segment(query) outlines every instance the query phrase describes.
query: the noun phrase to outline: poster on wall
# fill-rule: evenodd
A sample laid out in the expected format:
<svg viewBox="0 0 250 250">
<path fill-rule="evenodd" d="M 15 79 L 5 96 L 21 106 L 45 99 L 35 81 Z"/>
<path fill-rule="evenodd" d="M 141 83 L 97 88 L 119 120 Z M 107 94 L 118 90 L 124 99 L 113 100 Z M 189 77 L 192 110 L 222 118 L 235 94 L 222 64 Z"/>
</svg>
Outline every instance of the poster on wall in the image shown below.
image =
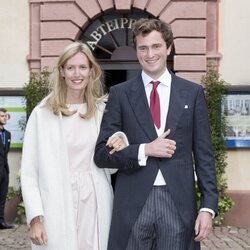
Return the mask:
<svg viewBox="0 0 250 250">
<path fill-rule="evenodd" d="M 227 124 L 226 135 L 226 146 L 229 148 L 250 148 L 250 91 L 236 90 L 238 91 L 229 90 L 224 100 L 224 104 L 222 106 L 222 110 L 224 113 Z"/>
<path fill-rule="evenodd" d="M 11 148 L 16 148 L 14 149 L 22 148 L 23 143 L 24 129 L 26 122 L 25 97 L 21 96 L 0 96 L 0 107 L 5 108 L 7 111 L 8 119 L 6 124 L 4 127 L 11 132 Z"/>
</svg>

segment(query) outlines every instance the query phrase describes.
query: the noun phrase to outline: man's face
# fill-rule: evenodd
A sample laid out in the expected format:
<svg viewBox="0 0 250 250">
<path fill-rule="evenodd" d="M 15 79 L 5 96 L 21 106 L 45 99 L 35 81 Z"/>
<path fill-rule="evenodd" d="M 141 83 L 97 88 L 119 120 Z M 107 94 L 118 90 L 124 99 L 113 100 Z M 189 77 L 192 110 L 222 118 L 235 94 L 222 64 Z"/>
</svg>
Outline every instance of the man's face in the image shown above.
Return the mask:
<svg viewBox="0 0 250 250">
<path fill-rule="evenodd" d="M 166 44 L 162 37 L 161 33 L 157 31 L 153 31 L 151 32 L 145 36 L 140 35 L 136 37 L 136 46 L 137 56 L 142 68 L 145 72 L 147 74 L 154 79 L 156 79 L 160 77 L 164 72 L 166 68 L 167 62 L 167 57 L 170 53 L 171 51 L 171 47 L 167 48 Z"/>
<path fill-rule="evenodd" d="M 0 111 L 0 126 L 2 126 L 6 124 L 7 118 L 7 114 L 4 112 Z"/>
</svg>

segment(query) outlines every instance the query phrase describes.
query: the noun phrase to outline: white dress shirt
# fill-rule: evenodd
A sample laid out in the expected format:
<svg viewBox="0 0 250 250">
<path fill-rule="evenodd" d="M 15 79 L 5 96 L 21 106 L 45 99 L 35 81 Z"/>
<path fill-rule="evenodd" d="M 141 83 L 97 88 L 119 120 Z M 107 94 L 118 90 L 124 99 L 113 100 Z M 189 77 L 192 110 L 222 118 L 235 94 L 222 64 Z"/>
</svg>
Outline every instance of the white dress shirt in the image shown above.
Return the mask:
<svg viewBox="0 0 250 250">
<path fill-rule="evenodd" d="M 158 94 L 159 94 L 160 104 L 160 121 L 161 121 L 159 130 L 155 125 L 155 127 L 156 131 L 158 136 L 159 136 L 165 132 L 164 130 L 165 128 L 169 105 L 170 96 L 171 84 L 171 76 L 167 69 L 166 69 L 164 73 L 157 79 L 153 79 L 149 76 L 143 71 L 142 72 L 142 78 L 144 85 L 148 102 L 148 103 L 150 107 L 150 94 L 154 85 L 149 82 L 154 81 L 159 81 L 160 83 L 157 88 Z M 141 144 L 139 148 L 138 161 L 139 159 L 139 165 L 144 166 L 146 166 L 147 156 L 145 156 L 145 144 Z M 166 183 L 160 170 L 159 168 L 159 170 L 155 180 L 154 185 L 166 185 Z"/>
</svg>

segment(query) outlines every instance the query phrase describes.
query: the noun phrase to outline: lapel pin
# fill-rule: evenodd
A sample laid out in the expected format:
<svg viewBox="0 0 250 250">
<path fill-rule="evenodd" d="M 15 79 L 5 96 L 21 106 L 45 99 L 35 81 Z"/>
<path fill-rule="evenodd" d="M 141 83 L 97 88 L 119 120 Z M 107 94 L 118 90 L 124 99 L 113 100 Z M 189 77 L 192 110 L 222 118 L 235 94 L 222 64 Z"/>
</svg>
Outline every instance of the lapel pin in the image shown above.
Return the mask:
<svg viewBox="0 0 250 250">
<path fill-rule="evenodd" d="M 187 109 L 188 109 L 188 105 L 185 105 L 184 108 Z"/>
</svg>

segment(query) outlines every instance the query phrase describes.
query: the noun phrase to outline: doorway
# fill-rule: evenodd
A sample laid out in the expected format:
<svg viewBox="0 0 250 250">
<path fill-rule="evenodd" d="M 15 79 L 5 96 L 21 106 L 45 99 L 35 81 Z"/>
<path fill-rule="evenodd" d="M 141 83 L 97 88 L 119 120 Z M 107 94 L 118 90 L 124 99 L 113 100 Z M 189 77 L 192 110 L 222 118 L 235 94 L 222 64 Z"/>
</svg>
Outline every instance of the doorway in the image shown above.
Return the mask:
<svg viewBox="0 0 250 250">
<path fill-rule="evenodd" d="M 117 70 L 109 69 L 111 70 L 104 70 L 104 78 L 105 92 L 109 93 L 109 89 L 113 86 L 120 83 L 133 78 L 139 75 L 141 71 L 142 70 L 137 69 L 129 70 L 124 69 L 126 70 L 121 69 Z"/>
</svg>

